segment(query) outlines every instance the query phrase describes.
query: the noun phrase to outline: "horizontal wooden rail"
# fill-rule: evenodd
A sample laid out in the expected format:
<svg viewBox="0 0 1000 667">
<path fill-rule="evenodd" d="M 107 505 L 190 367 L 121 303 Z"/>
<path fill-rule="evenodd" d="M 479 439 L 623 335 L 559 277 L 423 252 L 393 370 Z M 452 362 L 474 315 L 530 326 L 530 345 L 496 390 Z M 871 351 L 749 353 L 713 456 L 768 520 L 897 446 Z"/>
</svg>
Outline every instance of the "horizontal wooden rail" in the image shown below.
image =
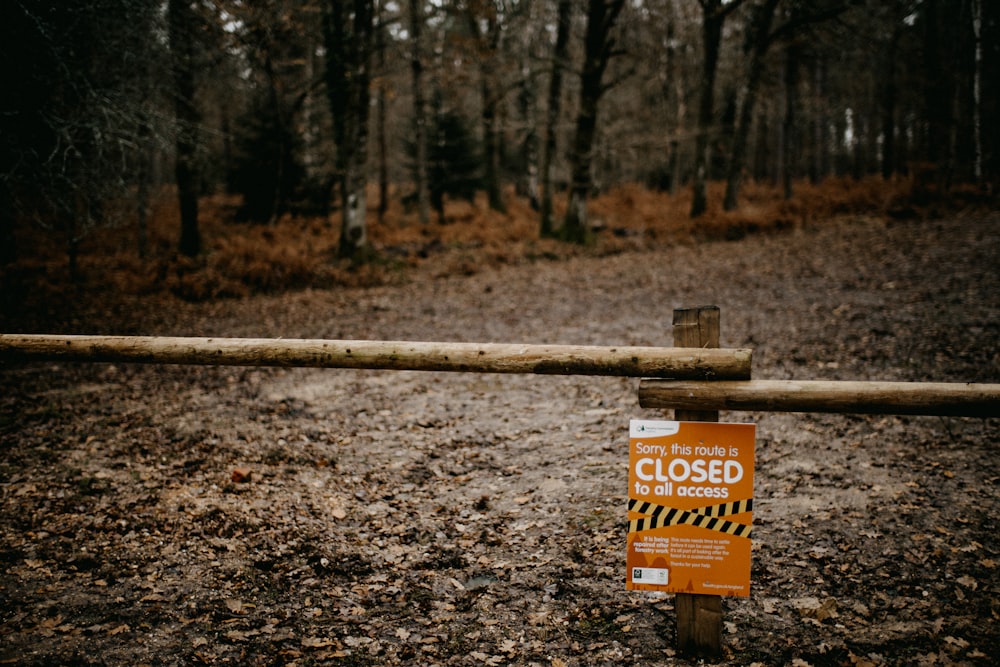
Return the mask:
<svg viewBox="0 0 1000 667">
<path fill-rule="evenodd" d="M 1000 384 L 825 381 L 722 381 L 718 382 L 688 381 L 643 380 L 639 388 L 639 403 L 646 408 L 784 412 L 809 412 L 1000 417 Z"/>
<path fill-rule="evenodd" d="M 651 347 L 618 347 L 477 343 L 327 340 L 93 336 L 0 334 L 0 360 L 52 360 L 165 364 L 304 367 L 575 375 L 592 375 L 689 379 L 745 379 L 750 377 L 752 352 L 746 349 L 714 349 Z"/>
</svg>

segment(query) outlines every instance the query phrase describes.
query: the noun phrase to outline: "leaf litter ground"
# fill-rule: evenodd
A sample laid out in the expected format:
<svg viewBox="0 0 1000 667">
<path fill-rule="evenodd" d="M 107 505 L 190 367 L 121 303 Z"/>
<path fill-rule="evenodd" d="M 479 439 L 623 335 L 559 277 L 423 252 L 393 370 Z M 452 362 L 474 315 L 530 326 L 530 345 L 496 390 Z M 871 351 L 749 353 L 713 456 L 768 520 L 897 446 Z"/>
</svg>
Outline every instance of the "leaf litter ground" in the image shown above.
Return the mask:
<svg viewBox="0 0 1000 667">
<path fill-rule="evenodd" d="M 37 363 L 0 366 L 0 660 L 5 664 L 685 665 L 674 649 L 672 598 L 623 590 L 628 418 L 665 416 L 637 406 L 635 379 Z M 1000 216 L 992 214 L 906 222 L 848 218 L 740 240 L 483 269 L 466 276 L 434 277 L 428 270 L 401 286 L 299 292 L 210 303 L 127 308 L 75 332 L 651 345 L 669 345 L 672 308 L 712 303 L 722 309 L 723 346 L 754 348 L 754 377 L 1000 382 Z M 723 413 L 723 419 L 758 422 L 758 448 L 752 596 L 724 601 L 725 665 L 987 665 L 1000 653 L 997 419 Z"/>
</svg>

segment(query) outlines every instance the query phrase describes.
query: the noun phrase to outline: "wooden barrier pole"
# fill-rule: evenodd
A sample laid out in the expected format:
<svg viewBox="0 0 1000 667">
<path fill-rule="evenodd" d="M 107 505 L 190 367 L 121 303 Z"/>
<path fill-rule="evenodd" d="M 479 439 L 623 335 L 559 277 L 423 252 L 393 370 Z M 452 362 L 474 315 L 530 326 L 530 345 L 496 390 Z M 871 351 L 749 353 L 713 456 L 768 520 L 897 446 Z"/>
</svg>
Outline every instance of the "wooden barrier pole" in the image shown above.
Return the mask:
<svg viewBox="0 0 1000 667">
<path fill-rule="evenodd" d="M 686 379 L 746 379 L 750 378 L 751 350 L 692 349 L 686 350 L 665 347 L 542 345 L 481 343 L 277 339 L 256 339 L 0 334 L 0 361 L 60 360 L 67 361 L 252 366 L 303 367 L 574 375 L 592 375 Z"/>
<path fill-rule="evenodd" d="M 1000 417 L 1000 384 L 827 381 L 729 381 L 713 382 L 651 380 L 640 382 L 639 399 L 641 407 L 667 409 L 708 409 L 778 412 L 815 412 L 983 417 Z"/>
<path fill-rule="evenodd" d="M 722 652 L 722 596 L 678 593 L 675 600 L 678 650 L 684 655 L 703 655 L 709 657 L 720 657 Z M 718 348 L 720 337 L 720 311 L 717 306 L 674 310 L 673 315 L 673 341 L 675 346 L 686 348 Z M 716 422 L 719 418 L 718 411 L 690 410 L 674 410 L 674 419 L 680 421 L 701 421 Z"/>
</svg>

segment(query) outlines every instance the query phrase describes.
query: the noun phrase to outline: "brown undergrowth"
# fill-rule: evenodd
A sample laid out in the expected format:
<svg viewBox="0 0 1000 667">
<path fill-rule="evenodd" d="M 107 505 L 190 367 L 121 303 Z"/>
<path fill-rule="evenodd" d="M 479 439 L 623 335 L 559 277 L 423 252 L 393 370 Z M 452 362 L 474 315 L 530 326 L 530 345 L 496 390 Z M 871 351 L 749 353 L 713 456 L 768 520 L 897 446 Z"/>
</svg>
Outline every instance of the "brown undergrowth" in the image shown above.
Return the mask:
<svg viewBox="0 0 1000 667">
<path fill-rule="evenodd" d="M 491 210 L 484 199 L 447 202 L 445 221 L 420 224 L 414 211 L 405 209 L 396 193 L 382 216 L 374 210 L 375 190 L 370 195 L 369 233 L 376 259 L 360 266 L 337 257 L 339 213 L 324 217 L 287 214 L 269 226 L 236 222 L 239 199 L 216 194 L 202 199 L 199 224 L 204 246 L 200 255 L 191 259 L 177 254 L 178 212 L 172 190 L 161 191 L 150 208 L 145 257 L 139 253 L 138 229 L 122 215 L 123 222 L 92 230 L 81 242 L 75 276 L 68 265 L 66 233 L 27 225 L 16 240 L 21 259 L 0 272 L 3 296 L 0 308 L 2 320 L 38 321 L 96 298 L 106 303 L 112 295 L 202 301 L 315 287 L 387 285 L 407 281 L 419 270 L 432 276 L 469 275 L 489 266 L 558 259 L 587 254 L 601 256 L 627 251 L 716 240 L 736 240 L 749 234 L 779 231 L 841 215 L 912 217 L 937 213 L 942 206 L 966 206 L 969 198 L 930 196 L 922 179 L 830 179 L 819 185 L 797 183 L 794 197 L 786 201 L 779 187 L 747 183 L 738 211 L 722 211 L 723 183 L 709 184 L 709 212 L 694 220 L 689 217 L 690 189 L 673 196 L 632 184 L 615 187 L 593 198 L 588 207 L 595 233 L 592 245 L 582 247 L 540 237 L 538 215 L 525 198 L 507 192 L 505 212 Z M 557 197 L 556 216 L 561 215 L 566 203 Z"/>
</svg>

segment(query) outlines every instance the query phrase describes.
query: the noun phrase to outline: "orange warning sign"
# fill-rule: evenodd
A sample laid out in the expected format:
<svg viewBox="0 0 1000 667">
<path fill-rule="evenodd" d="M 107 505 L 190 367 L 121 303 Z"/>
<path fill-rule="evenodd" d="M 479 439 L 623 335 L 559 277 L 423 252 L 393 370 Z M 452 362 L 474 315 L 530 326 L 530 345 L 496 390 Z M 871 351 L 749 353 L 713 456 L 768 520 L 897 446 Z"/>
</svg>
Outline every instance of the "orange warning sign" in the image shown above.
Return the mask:
<svg viewBox="0 0 1000 667">
<path fill-rule="evenodd" d="M 755 430 L 755 424 L 631 420 L 630 425 L 630 466 L 628 498 L 627 589 L 747 597 L 750 589 L 751 545 Z"/>
</svg>

